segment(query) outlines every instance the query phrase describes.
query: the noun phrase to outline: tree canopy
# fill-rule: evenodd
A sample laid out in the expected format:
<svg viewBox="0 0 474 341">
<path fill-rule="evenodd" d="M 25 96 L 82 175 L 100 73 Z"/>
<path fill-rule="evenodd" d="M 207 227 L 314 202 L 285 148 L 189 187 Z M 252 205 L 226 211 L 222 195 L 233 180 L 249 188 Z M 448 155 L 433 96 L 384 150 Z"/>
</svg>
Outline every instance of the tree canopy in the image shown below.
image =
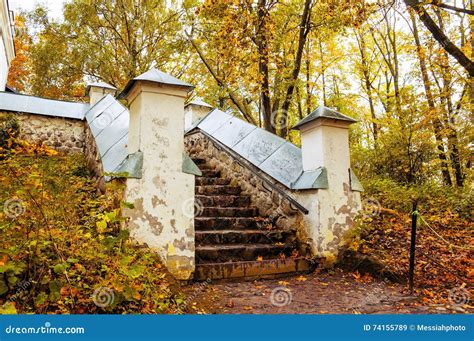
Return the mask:
<svg viewBox="0 0 474 341">
<path fill-rule="evenodd" d="M 10 85 L 24 92 L 54 98 L 82 100 L 86 81 L 102 80 L 122 89 L 128 80 L 154 66 L 197 85 L 195 95 L 224 110 L 232 109 L 239 117 L 299 144 L 299 135 L 289 129 L 319 105 L 326 105 L 361 120 L 352 130 L 353 163 L 363 177 L 388 177 L 404 184 L 418 184 L 429 181 L 462 187 L 470 177 L 471 160 L 473 84 L 472 77 L 473 25 L 474 21 L 472 5 L 466 0 L 458 1 L 453 5 L 440 1 L 420 2 L 412 0 L 352 0 L 345 2 L 334 0 L 206 0 L 166 1 L 102 0 L 92 1 L 71 0 L 65 4 L 63 20 L 53 20 L 47 16 L 47 10 L 41 7 L 17 17 L 17 58 L 14 62 L 9 79 Z"/>
</svg>

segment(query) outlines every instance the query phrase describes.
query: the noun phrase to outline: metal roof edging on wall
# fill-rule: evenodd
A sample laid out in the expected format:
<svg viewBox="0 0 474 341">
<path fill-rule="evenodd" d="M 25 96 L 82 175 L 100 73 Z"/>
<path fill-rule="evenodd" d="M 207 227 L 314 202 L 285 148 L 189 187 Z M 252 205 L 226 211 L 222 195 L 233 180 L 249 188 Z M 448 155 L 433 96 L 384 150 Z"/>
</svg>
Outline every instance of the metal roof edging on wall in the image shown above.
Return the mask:
<svg viewBox="0 0 474 341">
<path fill-rule="evenodd" d="M 275 190 L 299 210 L 306 215 L 310 211 L 303 206 L 295 199 L 286 193 L 266 178 L 261 174 L 253 169 L 253 167 L 258 168 L 253 165 L 247 160 L 243 158 L 235 152 L 207 133 L 203 131 L 198 128 L 194 127 L 194 129 L 188 130 L 187 135 L 191 135 L 195 133 L 201 132 L 215 144 L 218 149 L 222 150 L 228 154 L 241 165 L 247 169 L 248 169 L 255 175 L 261 179 L 265 183 L 270 186 L 270 188 Z M 248 162 L 250 164 L 245 164 Z"/>
</svg>

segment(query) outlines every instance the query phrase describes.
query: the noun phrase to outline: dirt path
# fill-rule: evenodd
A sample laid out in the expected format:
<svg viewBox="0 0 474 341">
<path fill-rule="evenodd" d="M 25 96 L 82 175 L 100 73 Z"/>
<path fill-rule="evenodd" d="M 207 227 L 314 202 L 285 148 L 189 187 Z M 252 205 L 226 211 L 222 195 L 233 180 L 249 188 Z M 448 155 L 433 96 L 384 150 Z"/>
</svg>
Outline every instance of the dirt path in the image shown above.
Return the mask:
<svg viewBox="0 0 474 341">
<path fill-rule="evenodd" d="M 368 314 L 380 314 L 403 313 L 419 314 L 436 313 L 452 313 L 457 312 L 445 307 L 435 307 L 423 306 L 413 297 L 408 296 L 404 285 L 380 281 L 367 276 L 360 276 L 356 273 L 348 273 L 338 269 L 327 272 L 321 272 L 317 271 L 309 275 L 278 279 L 247 282 L 217 283 L 196 283 L 184 289 L 188 297 L 187 305 L 192 308 L 189 312 L 198 312 L 214 314 L 355 314 L 359 313 Z"/>
</svg>

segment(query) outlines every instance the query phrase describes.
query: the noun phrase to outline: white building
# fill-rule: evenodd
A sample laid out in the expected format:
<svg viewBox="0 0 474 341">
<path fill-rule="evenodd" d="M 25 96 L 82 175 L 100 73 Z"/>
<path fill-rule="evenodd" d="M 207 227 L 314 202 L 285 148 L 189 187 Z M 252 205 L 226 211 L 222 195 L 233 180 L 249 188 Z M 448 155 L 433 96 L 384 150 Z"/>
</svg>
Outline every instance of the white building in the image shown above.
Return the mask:
<svg viewBox="0 0 474 341">
<path fill-rule="evenodd" d="M 10 65 L 12 61 L 15 56 L 15 51 L 13 37 L 13 12 L 10 11 L 8 3 L 8 0 L 0 0 L 0 32 L 1 36 L 0 43 L 0 91 L 4 91 L 6 86 L 8 76 L 8 72 Z"/>
</svg>

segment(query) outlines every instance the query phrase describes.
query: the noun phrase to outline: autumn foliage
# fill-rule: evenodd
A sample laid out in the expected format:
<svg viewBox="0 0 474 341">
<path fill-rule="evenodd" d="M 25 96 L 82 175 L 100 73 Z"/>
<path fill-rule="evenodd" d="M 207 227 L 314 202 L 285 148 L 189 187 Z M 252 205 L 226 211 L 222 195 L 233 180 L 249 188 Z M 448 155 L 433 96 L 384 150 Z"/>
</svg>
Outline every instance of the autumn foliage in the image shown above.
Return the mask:
<svg viewBox="0 0 474 341">
<path fill-rule="evenodd" d="M 407 282 L 411 228 L 411 203 L 414 199 L 418 200 L 418 223 L 416 248 L 415 291 L 419 305 L 428 305 L 432 307 L 438 307 L 440 311 L 452 310 L 452 312 L 473 312 L 469 302 L 463 305 L 455 306 L 448 300 L 450 293 L 461 288 L 472 295 L 473 267 L 472 257 L 474 252 L 472 211 L 474 202 L 469 189 L 462 192 L 447 189 L 440 186 L 432 186 L 428 188 L 420 188 L 416 191 L 398 186 L 392 182 L 371 181 L 366 183 L 365 208 L 360 218 L 358 227 L 351 234 L 348 254 L 355 251 L 358 257 L 367 257 L 380 266 L 380 271 L 374 273 L 372 267 L 359 269 L 383 277 L 388 273 L 390 279 L 402 283 Z"/>
<path fill-rule="evenodd" d="M 0 162 L 0 202 L 4 203 L 0 213 L 0 313 L 179 313 L 185 297 L 170 288 L 174 282 L 161 265 L 157 255 L 148 249 L 137 246 L 129 238 L 128 232 L 121 229 L 120 207 L 127 204 L 121 201 L 122 184 L 118 183 L 110 185 L 106 194 L 98 193 L 80 155 L 63 156 L 46 146 L 35 145 L 22 141 L 16 141 L 14 149 L 9 151 Z"/>
</svg>

